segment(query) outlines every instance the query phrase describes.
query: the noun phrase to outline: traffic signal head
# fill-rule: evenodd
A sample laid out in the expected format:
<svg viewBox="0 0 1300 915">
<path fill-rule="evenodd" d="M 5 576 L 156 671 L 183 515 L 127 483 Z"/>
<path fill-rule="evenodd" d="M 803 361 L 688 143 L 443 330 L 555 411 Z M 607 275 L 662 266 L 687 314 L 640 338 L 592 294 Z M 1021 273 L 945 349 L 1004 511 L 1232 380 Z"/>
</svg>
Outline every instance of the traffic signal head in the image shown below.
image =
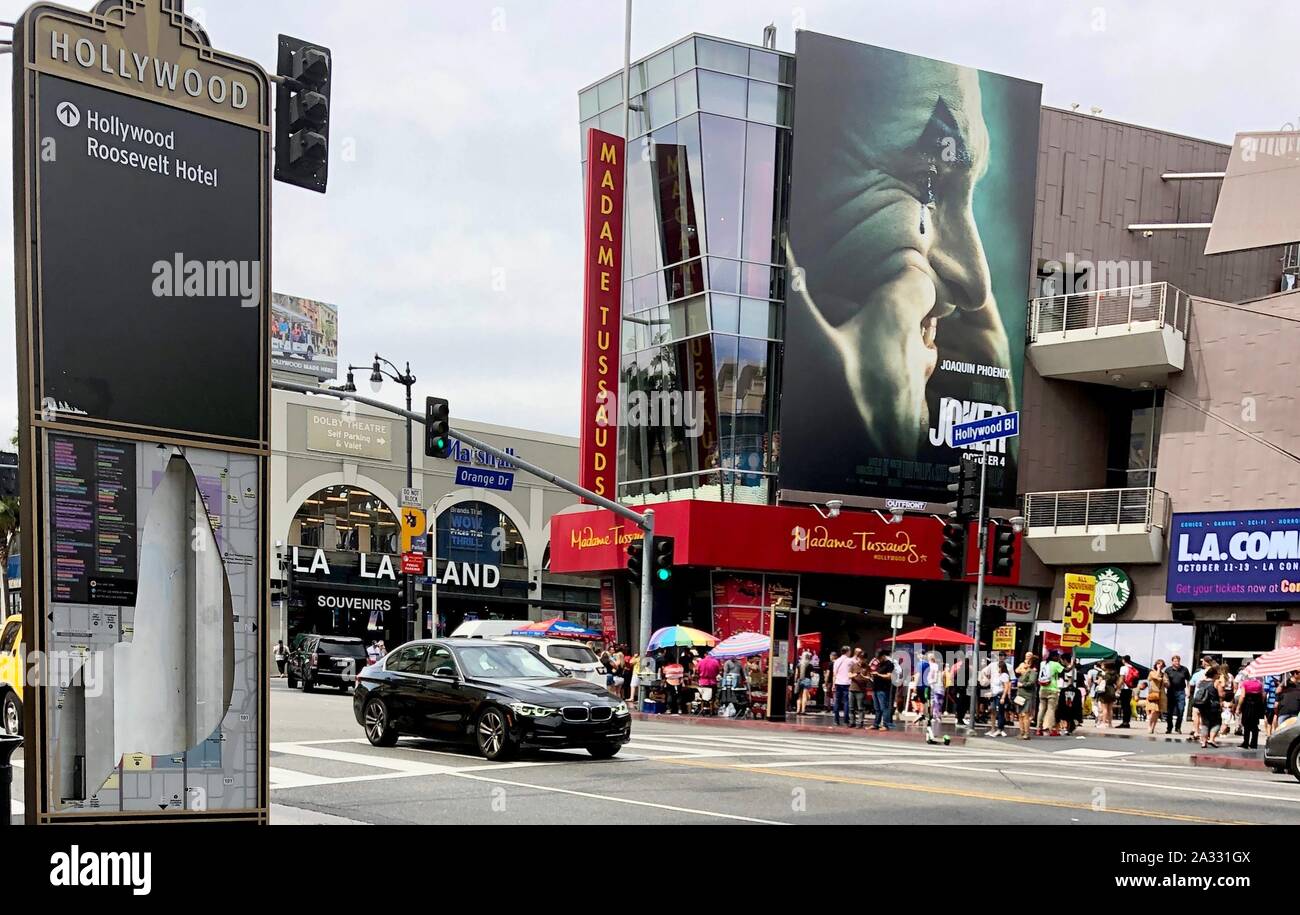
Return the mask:
<svg viewBox="0 0 1300 915">
<path fill-rule="evenodd" d="M 656 538 L 653 547 L 654 554 L 653 576 L 656 584 L 665 585 L 671 581 L 673 574 L 675 544 L 673 538 Z"/>
<path fill-rule="evenodd" d="M 282 35 L 279 40 L 278 76 L 282 77 L 277 87 L 275 174 L 277 180 L 322 193 L 326 191 L 328 179 L 328 153 L 332 75 L 332 55 L 326 48 Z"/>
<path fill-rule="evenodd" d="M 945 578 L 953 581 L 965 578 L 966 542 L 967 530 L 965 522 L 955 521 L 950 521 L 944 524 L 943 543 L 941 549 L 942 557 L 940 561 L 940 566 Z"/>
<path fill-rule="evenodd" d="M 425 452 L 427 457 L 448 458 L 452 445 L 450 434 L 449 417 L 449 402 L 445 399 L 430 397 L 426 401 L 426 418 L 425 422 L 426 442 Z"/>
<path fill-rule="evenodd" d="M 993 526 L 991 574 L 998 577 L 1010 577 L 1013 570 L 1016 533 L 1011 523 L 1006 521 L 996 521 Z"/>
<path fill-rule="evenodd" d="M 643 567 L 644 541 L 639 539 L 627 543 L 627 569 L 634 582 L 640 583 Z"/>
<path fill-rule="evenodd" d="M 979 510 L 981 463 L 977 460 L 963 459 L 960 464 L 948 468 L 953 481 L 948 484 L 948 490 L 956 495 L 956 501 L 949 504 L 949 517 L 961 521 L 976 520 Z"/>
</svg>

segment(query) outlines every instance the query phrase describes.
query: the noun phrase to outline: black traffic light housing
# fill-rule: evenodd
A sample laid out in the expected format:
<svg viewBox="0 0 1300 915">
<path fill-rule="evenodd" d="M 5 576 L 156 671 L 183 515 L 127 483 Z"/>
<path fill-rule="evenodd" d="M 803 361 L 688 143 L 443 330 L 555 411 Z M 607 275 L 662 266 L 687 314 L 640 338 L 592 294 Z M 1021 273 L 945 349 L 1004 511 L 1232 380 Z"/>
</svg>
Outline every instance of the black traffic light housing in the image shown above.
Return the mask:
<svg viewBox="0 0 1300 915">
<path fill-rule="evenodd" d="M 428 397 L 426 401 L 425 440 L 425 453 L 428 457 L 445 459 L 450 455 L 452 444 L 449 421 L 449 401 L 440 398 Z"/>
<path fill-rule="evenodd" d="M 644 540 L 638 539 L 627 543 L 627 570 L 634 583 L 639 584 L 642 576 L 644 553 Z"/>
<path fill-rule="evenodd" d="M 278 82 L 276 115 L 275 178 L 280 181 L 322 193 L 326 191 L 328 180 L 328 151 L 330 127 L 330 104 L 332 81 L 332 54 L 327 48 L 287 36 L 280 35 L 277 75 L 283 78 Z"/>
<path fill-rule="evenodd" d="M 993 523 L 992 540 L 992 550 L 991 575 L 998 577 L 1010 577 L 1013 570 L 1016 533 L 1012 524 L 1007 521 L 998 520 Z"/>
<path fill-rule="evenodd" d="M 953 480 L 947 487 L 949 491 L 957 495 L 956 503 L 949 503 L 950 517 L 963 522 L 978 520 L 979 508 L 981 465 L 978 459 L 963 459 L 961 463 L 948 468 Z"/>
<path fill-rule="evenodd" d="M 675 545 L 674 539 L 669 537 L 656 537 L 653 546 L 653 564 L 652 573 L 654 585 L 668 585 L 673 578 Z"/>
<path fill-rule="evenodd" d="M 965 579 L 967 528 L 966 522 L 953 520 L 945 523 L 941 551 L 940 567 L 946 579 L 951 580 Z"/>
</svg>

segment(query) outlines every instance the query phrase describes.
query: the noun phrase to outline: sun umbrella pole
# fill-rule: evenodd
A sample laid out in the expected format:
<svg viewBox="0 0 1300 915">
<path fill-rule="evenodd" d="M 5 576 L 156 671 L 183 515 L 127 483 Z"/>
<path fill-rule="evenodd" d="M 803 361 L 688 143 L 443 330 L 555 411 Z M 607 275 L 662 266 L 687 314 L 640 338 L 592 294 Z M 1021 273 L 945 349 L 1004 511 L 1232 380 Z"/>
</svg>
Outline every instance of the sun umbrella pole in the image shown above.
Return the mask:
<svg viewBox="0 0 1300 915">
<path fill-rule="evenodd" d="M 974 624 L 973 660 L 971 669 L 967 671 L 968 721 L 968 733 L 973 735 L 975 731 L 975 719 L 979 701 L 978 677 L 980 668 L 979 644 L 982 609 L 984 596 L 987 559 L 986 555 L 985 490 L 987 466 L 987 443 L 981 461 L 979 504 L 977 517 L 978 529 L 978 547 L 979 559 L 976 597 L 973 616 Z"/>
</svg>

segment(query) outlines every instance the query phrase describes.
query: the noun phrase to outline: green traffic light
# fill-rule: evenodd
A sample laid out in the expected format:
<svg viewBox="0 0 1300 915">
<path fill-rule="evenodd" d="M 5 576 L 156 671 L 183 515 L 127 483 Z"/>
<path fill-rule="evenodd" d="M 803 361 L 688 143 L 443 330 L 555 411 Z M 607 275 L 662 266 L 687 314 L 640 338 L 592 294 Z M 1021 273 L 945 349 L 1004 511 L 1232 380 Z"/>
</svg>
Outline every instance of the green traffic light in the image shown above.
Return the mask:
<svg viewBox="0 0 1300 915">
<path fill-rule="evenodd" d="M 665 569 L 659 569 L 658 574 L 659 580 L 663 582 L 667 582 L 671 578 L 672 574 L 671 570 Z"/>
</svg>

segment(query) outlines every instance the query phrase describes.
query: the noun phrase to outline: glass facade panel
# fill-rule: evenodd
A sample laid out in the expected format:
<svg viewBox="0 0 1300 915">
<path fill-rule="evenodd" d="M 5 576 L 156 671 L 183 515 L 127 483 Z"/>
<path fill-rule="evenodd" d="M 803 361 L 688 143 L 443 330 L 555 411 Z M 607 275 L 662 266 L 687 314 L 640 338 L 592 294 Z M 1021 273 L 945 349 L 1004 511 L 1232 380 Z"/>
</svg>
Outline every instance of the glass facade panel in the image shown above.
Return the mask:
<svg viewBox="0 0 1300 915">
<path fill-rule="evenodd" d="M 630 135 L 635 138 L 644 134 L 650 130 L 649 124 L 650 120 L 647 108 L 648 103 L 645 94 L 632 97 L 629 112 Z"/>
<path fill-rule="evenodd" d="M 678 115 L 686 115 L 698 109 L 698 100 L 696 88 L 696 73 L 690 72 L 678 77 L 675 81 L 675 86 L 677 109 Z"/>
<path fill-rule="evenodd" d="M 741 299 L 739 332 L 742 336 L 762 338 L 768 337 L 771 329 L 770 312 L 770 303 L 764 300 L 750 299 Z"/>
<path fill-rule="evenodd" d="M 673 78 L 675 70 L 673 50 L 669 49 L 648 60 L 646 64 L 648 85 L 653 87 Z"/>
<path fill-rule="evenodd" d="M 714 367 L 717 380 L 716 387 L 718 422 L 718 451 L 720 466 L 726 468 L 735 467 L 735 457 L 733 437 L 735 422 L 736 387 L 738 359 L 738 338 L 734 337 L 715 335 L 713 339 Z"/>
<path fill-rule="evenodd" d="M 585 164 L 589 156 L 588 149 L 588 133 L 591 128 L 599 128 L 599 118 L 592 118 L 581 123 L 580 128 L 580 140 L 582 151 L 582 160 Z"/>
<path fill-rule="evenodd" d="M 712 293 L 710 297 L 714 332 L 734 334 L 739 333 L 740 321 L 740 300 L 734 296 Z"/>
<path fill-rule="evenodd" d="M 659 234 L 653 188 L 654 164 L 638 156 L 631 156 L 627 165 L 627 206 L 625 220 L 625 244 L 629 276 L 638 277 L 657 270 L 660 265 L 658 259 Z"/>
<path fill-rule="evenodd" d="M 725 260 L 718 258 L 710 258 L 709 263 L 709 288 L 714 291 L 726 293 L 738 293 L 740 289 L 740 276 L 741 264 L 733 260 Z"/>
<path fill-rule="evenodd" d="M 687 175 L 689 180 L 690 200 L 693 211 L 691 224 L 695 231 L 698 249 L 701 253 L 706 251 L 704 168 L 699 129 L 699 115 L 689 115 L 677 123 L 678 142 L 685 149 L 687 157 Z"/>
<path fill-rule="evenodd" d="M 748 139 L 745 157 L 745 172 L 744 233 L 742 256 L 745 260 L 760 263 L 771 263 L 776 256 L 775 191 L 776 185 L 777 129 L 750 123 L 747 128 Z"/>
<path fill-rule="evenodd" d="M 630 93 L 633 97 L 644 92 L 646 88 L 646 63 L 634 64 L 631 68 L 629 81 Z"/>
<path fill-rule="evenodd" d="M 333 551 L 396 553 L 400 549 L 398 519 L 379 497 L 365 490 L 342 485 L 323 489 L 304 501 L 296 515 L 290 529 L 291 545 L 307 546 Z"/>
<path fill-rule="evenodd" d="M 610 108 L 621 104 L 623 100 L 622 93 L 622 76 L 620 72 L 601 83 L 597 88 L 599 108 L 603 112 Z"/>
<path fill-rule="evenodd" d="M 765 50 L 750 49 L 749 76 L 760 79 L 775 82 L 779 79 L 779 55 Z"/>
<path fill-rule="evenodd" d="M 599 122 L 600 129 L 609 133 L 619 136 L 624 135 L 620 125 L 622 117 L 622 111 L 621 107 L 615 107 L 604 112 L 600 115 Z"/>
<path fill-rule="evenodd" d="M 706 296 L 702 295 L 686 301 L 686 325 L 685 332 L 687 336 L 694 336 L 702 333 L 706 333 L 709 329 L 708 312 L 708 301 Z"/>
<path fill-rule="evenodd" d="M 771 345 L 766 341 L 742 337 L 738 339 L 737 356 L 734 443 L 735 469 L 762 472 L 767 470 L 768 436 L 769 432 L 768 401 L 769 360 Z"/>
<path fill-rule="evenodd" d="M 778 119 L 778 86 L 771 84 L 754 81 L 750 81 L 749 88 L 747 115 L 749 119 L 766 123 L 776 123 Z"/>
<path fill-rule="evenodd" d="M 747 296 L 766 299 L 776 298 L 772 289 L 772 268 L 768 266 L 759 264 L 744 264 L 743 271 L 741 293 Z"/>
<path fill-rule="evenodd" d="M 651 129 L 656 129 L 672 123 L 676 118 L 675 90 L 673 84 L 669 83 L 658 86 L 647 93 L 647 101 L 646 110 L 649 116 L 649 122 Z"/>
<path fill-rule="evenodd" d="M 508 516 L 498 508 L 482 502 L 467 502 L 453 505 L 437 517 L 435 524 L 438 557 L 451 561 L 527 568 L 527 560 L 524 542 L 520 533 Z"/>
<path fill-rule="evenodd" d="M 631 313 L 637 313 L 662 304 L 663 300 L 662 278 L 660 272 L 656 271 L 633 281 L 633 297 L 631 309 Z"/>
<path fill-rule="evenodd" d="M 782 126 L 793 127 L 793 105 L 794 95 L 793 90 L 780 86 L 778 95 L 776 122 Z"/>
<path fill-rule="evenodd" d="M 725 115 L 732 117 L 745 118 L 747 111 L 747 80 L 740 78 L 702 70 L 698 74 L 698 83 L 699 106 L 702 111 Z"/>
<path fill-rule="evenodd" d="M 699 294 L 705 290 L 703 260 L 698 259 L 674 266 L 664 271 L 667 294 L 669 301 Z"/>
<path fill-rule="evenodd" d="M 599 106 L 597 94 L 597 90 L 593 88 L 581 92 L 579 98 L 579 108 L 580 120 L 585 121 L 599 114 Z"/>
<path fill-rule="evenodd" d="M 780 60 L 779 81 L 786 84 L 793 85 L 795 81 L 795 72 L 796 66 L 794 57 L 782 55 Z"/>
<path fill-rule="evenodd" d="M 701 140 L 703 152 L 706 201 L 706 219 L 709 253 L 739 259 L 741 247 L 741 221 L 744 178 L 745 122 L 728 118 L 700 115 Z"/>
<path fill-rule="evenodd" d="M 696 66 L 695 44 L 694 39 L 689 39 L 676 46 L 673 50 L 674 56 L 675 71 L 680 74 Z"/>
<path fill-rule="evenodd" d="M 700 37 L 697 41 L 696 53 L 698 66 L 743 76 L 749 73 L 749 49 L 739 46 Z"/>
</svg>

